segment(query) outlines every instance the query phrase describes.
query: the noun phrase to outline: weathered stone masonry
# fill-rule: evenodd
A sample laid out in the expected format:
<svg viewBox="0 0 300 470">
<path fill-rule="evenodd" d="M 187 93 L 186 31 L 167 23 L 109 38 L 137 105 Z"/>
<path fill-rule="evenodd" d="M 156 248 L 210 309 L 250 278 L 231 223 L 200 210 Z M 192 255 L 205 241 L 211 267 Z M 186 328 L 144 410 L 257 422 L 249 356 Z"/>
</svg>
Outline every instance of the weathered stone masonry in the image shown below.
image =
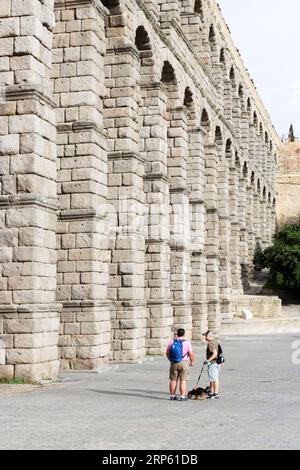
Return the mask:
<svg viewBox="0 0 300 470">
<path fill-rule="evenodd" d="M 138 361 L 148 352 L 160 354 L 175 327 L 183 326 L 194 340 L 200 339 L 203 329 L 212 328 L 218 332 L 223 320 L 233 319 L 237 300 L 253 275 L 253 257 L 257 244 L 264 247 L 270 244 L 275 228 L 275 180 L 278 138 L 231 38 L 218 6 L 213 0 L 2 0 L 0 6 L 0 84 L 2 89 L 0 108 L 0 333 L 5 352 L 0 355 L 0 376 L 36 379 L 55 377 L 59 369 L 98 369 L 109 360 Z"/>
</svg>

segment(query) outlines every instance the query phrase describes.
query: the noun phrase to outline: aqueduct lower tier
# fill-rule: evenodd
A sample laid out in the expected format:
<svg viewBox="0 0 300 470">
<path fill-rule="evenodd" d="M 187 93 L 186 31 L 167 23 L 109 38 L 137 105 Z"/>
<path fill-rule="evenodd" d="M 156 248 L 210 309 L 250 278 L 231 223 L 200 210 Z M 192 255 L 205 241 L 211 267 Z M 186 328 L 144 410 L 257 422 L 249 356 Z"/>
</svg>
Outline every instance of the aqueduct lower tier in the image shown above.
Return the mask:
<svg viewBox="0 0 300 470">
<path fill-rule="evenodd" d="M 220 332 L 222 321 L 233 319 L 239 299 L 253 274 L 253 258 L 256 246 L 270 245 L 275 228 L 275 180 L 278 138 L 231 38 L 215 1 L 173 0 L 3 0 L 0 7 L 0 78 L 2 83 L 0 129 L 0 263 L 0 376 L 38 379 L 56 376 L 60 365 L 64 369 L 97 369 L 109 360 L 138 361 L 147 353 L 160 353 L 176 327 L 184 327 L 196 341 L 208 327 Z"/>
</svg>

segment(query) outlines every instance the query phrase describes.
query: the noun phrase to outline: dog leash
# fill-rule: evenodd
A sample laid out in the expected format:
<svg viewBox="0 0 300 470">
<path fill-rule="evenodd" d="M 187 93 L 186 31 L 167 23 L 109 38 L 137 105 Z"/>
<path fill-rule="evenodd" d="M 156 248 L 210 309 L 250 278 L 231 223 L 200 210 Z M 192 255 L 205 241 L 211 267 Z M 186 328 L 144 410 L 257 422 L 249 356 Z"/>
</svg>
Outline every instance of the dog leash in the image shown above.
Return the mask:
<svg viewBox="0 0 300 470">
<path fill-rule="evenodd" d="M 197 385 L 198 385 L 201 379 L 204 369 L 205 365 L 203 365 L 201 372 L 198 379 Z"/>
</svg>

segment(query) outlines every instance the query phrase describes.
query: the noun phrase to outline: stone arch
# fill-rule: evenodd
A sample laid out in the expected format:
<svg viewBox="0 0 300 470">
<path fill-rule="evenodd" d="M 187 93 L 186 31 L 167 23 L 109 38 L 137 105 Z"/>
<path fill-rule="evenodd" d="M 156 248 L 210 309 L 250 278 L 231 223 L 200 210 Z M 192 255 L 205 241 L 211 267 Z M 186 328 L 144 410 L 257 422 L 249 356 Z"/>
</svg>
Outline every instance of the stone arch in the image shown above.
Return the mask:
<svg viewBox="0 0 300 470">
<path fill-rule="evenodd" d="M 239 84 L 238 93 L 239 98 L 242 100 L 244 97 L 244 89 L 242 84 Z"/>
<path fill-rule="evenodd" d="M 221 64 L 226 65 L 226 59 L 225 52 L 224 48 L 221 48 L 220 53 L 219 59 Z"/>
<path fill-rule="evenodd" d="M 251 114 L 251 101 L 249 97 L 248 96 L 247 103 L 247 111 L 249 114 L 250 116 Z"/>
<path fill-rule="evenodd" d="M 154 64 L 153 53 L 149 36 L 144 26 L 140 26 L 136 29 L 135 42 L 135 46 L 139 52 L 140 58 L 140 64 L 141 84 L 148 84 L 154 81 Z"/>
<path fill-rule="evenodd" d="M 151 47 L 150 40 L 149 36 L 144 26 L 139 26 L 136 31 L 135 45 L 139 51 L 151 51 Z"/>
<path fill-rule="evenodd" d="M 258 124 L 258 117 L 256 111 L 254 111 L 253 116 L 253 123 L 256 128 L 257 128 Z"/>
<path fill-rule="evenodd" d="M 193 93 L 190 88 L 191 87 L 186 87 L 184 97 L 184 107 L 185 105 L 188 109 L 189 108 L 193 107 L 194 103 Z"/>
<path fill-rule="evenodd" d="M 237 151 L 235 153 L 235 167 L 239 169 L 241 169 L 241 163 L 240 158 Z"/>
<path fill-rule="evenodd" d="M 225 152 L 226 158 L 227 158 L 231 159 L 232 157 L 232 143 L 231 139 L 227 139 L 225 148 Z"/>
<path fill-rule="evenodd" d="M 119 9 L 120 5 L 120 0 L 101 0 L 102 4 L 111 12 L 113 13 L 117 13 Z"/>
<path fill-rule="evenodd" d="M 164 84 L 169 85 L 174 84 L 172 85 L 177 85 L 177 81 L 175 71 L 173 67 L 170 63 L 169 61 L 165 61 L 163 67 L 161 75 L 161 82 Z"/>
<path fill-rule="evenodd" d="M 206 109 L 204 108 L 202 111 L 200 124 L 202 128 L 206 130 L 208 132 L 210 128 L 210 121 L 208 113 Z"/>
<path fill-rule="evenodd" d="M 234 67 L 233 66 L 230 68 L 229 77 L 231 84 L 232 88 L 235 88 L 236 84 L 236 83 L 235 79 L 236 80 Z"/>
<path fill-rule="evenodd" d="M 262 122 L 261 124 L 260 122 L 259 129 L 260 135 L 263 139 L 263 132 L 264 134 L 263 127 Z"/>
<path fill-rule="evenodd" d="M 269 137 L 267 132 L 265 132 L 265 142 L 267 145 L 269 141 Z"/>
<path fill-rule="evenodd" d="M 202 0 L 195 0 L 194 8 L 194 12 L 199 14 L 202 20 L 203 20 L 204 16 L 203 4 Z"/>
<path fill-rule="evenodd" d="M 222 131 L 220 127 L 221 126 L 216 126 L 215 133 L 215 143 L 220 146 L 224 145 L 223 144 L 223 138 Z"/>
<path fill-rule="evenodd" d="M 265 185 L 263 189 L 262 196 L 263 200 L 266 201 L 267 193 L 267 192 Z"/>
<path fill-rule="evenodd" d="M 216 36 L 215 29 L 213 24 L 210 25 L 209 34 L 209 42 L 212 49 L 216 46 Z"/>
<path fill-rule="evenodd" d="M 272 197 L 271 192 L 268 192 L 268 204 L 270 204 L 271 206 L 272 201 Z"/>
<path fill-rule="evenodd" d="M 261 193 L 261 183 L 259 178 L 257 181 L 257 192 L 259 196 Z"/>
</svg>

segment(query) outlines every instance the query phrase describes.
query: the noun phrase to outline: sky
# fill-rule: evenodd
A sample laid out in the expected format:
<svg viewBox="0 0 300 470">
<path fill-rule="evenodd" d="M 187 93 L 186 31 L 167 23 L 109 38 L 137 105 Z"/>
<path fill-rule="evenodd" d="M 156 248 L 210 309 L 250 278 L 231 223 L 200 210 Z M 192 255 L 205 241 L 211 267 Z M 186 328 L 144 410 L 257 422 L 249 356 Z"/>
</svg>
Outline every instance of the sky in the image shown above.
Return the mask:
<svg viewBox="0 0 300 470">
<path fill-rule="evenodd" d="M 291 122 L 294 126 L 295 133 L 300 139 L 300 0 L 294 0 L 244 0 L 217 0 L 232 34 L 234 42 L 240 51 L 245 64 L 248 69 L 279 136 L 287 135 Z"/>
</svg>

